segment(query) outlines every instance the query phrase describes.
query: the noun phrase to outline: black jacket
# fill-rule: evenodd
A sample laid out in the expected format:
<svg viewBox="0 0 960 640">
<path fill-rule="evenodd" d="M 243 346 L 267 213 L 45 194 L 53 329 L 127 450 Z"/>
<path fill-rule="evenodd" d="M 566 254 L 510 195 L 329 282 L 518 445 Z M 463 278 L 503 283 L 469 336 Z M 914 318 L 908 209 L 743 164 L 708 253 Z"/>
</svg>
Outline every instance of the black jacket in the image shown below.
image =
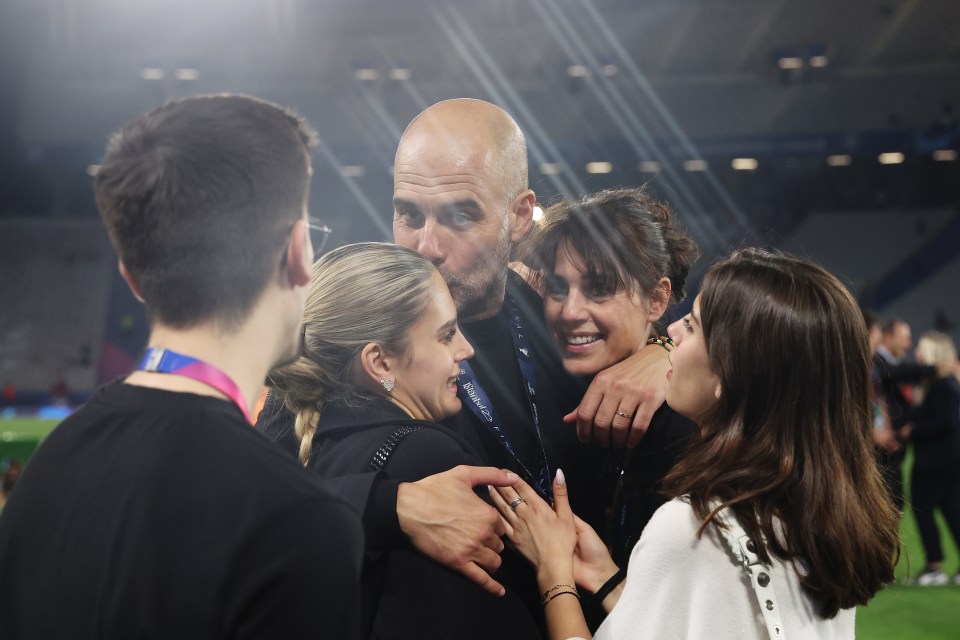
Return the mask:
<svg viewBox="0 0 960 640">
<path fill-rule="evenodd" d="M 426 638 L 538 638 L 539 633 L 535 622 L 507 579 L 500 572 L 494 576 L 507 586 L 507 594 L 501 598 L 494 597 L 458 573 L 444 567 L 405 546 L 384 552 L 368 551 L 362 581 L 364 596 L 363 622 L 369 637 L 385 639 Z M 324 477 L 335 478 L 373 471 L 370 466 L 382 463 L 383 472 L 392 480 L 403 482 L 415 481 L 462 464 L 479 465 L 481 461 L 466 440 L 446 427 L 435 423 L 413 420 L 387 400 L 377 399 L 362 407 L 333 406 L 324 411 L 313 444 L 311 467 Z"/>
<path fill-rule="evenodd" d="M 914 473 L 921 473 L 929 471 L 939 471 L 960 466 L 960 383 L 955 376 L 950 375 L 936 380 L 929 385 L 922 403 L 910 415 L 913 425 L 910 437 L 914 447 Z"/>
</svg>

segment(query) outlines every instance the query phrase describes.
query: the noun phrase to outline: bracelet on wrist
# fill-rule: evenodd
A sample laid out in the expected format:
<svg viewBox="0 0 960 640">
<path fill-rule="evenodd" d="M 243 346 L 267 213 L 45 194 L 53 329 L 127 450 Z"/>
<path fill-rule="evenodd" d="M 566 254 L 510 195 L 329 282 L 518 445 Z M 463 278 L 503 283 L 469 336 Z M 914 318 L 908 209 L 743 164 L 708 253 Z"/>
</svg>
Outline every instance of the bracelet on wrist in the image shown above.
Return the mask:
<svg viewBox="0 0 960 640">
<path fill-rule="evenodd" d="M 556 584 L 545 591 L 542 595 L 540 599 L 541 605 L 544 605 L 548 600 L 548 596 L 552 593 L 560 589 L 564 588 L 570 590 L 576 591 L 576 587 L 572 585 L 568 584 Z"/>
<path fill-rule="evenodd" d="M 565 595 L 571 595 L 575 597 L 579 600 L 580 598 L 579 594 L 574 590 L 562 590 L 554 593 L 548 597 L 542 600 L 542 606 L 545 607 L 550 602 L 554 599 L 560 596 Z"/>
<path fill-rule="evenodd" d="M 624 579 L 626 575 L 626 568 L 621 568 L 598 589 L 592 598 L 598 603 L 601 603 Z"/>
<path fill-rule="evenodd" d="M 647 340 L 647 345 L 651 345 L 655 344 L 660 346 L 667 350 L 668 352 L 673 350 L 676 346 L 672 339 L 663 335 L 658 337 L 653 337 Z"/>
</svg>

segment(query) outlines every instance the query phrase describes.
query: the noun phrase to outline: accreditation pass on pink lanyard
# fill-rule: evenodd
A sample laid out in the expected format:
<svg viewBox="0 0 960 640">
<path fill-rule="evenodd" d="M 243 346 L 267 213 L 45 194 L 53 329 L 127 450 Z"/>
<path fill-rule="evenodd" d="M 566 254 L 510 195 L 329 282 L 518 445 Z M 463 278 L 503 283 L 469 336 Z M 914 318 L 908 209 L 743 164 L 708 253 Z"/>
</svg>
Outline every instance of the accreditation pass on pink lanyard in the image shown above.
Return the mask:
<svg viewBox="0 0 960 640">
<path fill-rule="evenodd" d="M 240 388 L 227 374 L 213 365 L 198 359 L 169 350 L 149 347 L 137 370 L 159 373 L 167 373 L 196 380 L 220 392 L 232 400 L 240 410 L 247 422 L 251 422 L 249 411 Z"/>
</svg>

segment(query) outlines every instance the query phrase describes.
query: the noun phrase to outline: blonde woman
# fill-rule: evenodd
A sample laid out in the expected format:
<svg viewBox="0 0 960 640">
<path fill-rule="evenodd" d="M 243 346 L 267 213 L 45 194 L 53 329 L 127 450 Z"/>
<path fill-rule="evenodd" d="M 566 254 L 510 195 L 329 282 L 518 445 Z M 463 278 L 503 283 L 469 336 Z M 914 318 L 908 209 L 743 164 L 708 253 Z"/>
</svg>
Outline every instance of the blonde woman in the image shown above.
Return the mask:
<svg viewBox="0 0 960 640">
<path fill-rule="evenodd" d="M 474 351 L 458 328 L 456 309 L 445 282 L 430 262 L 415 252 L 393 244 L 358 243 L 333 250 L 316 263 L 304 313 L 302 353 L 296 362 L 272 373 L 270 379 L 294 417 L 302 462 L 328 479 L 383 470 L 393 482 L 413 482 L 460 465 L 478 465 L 480 461 L 466 435 L 459 434 L 437 423 L 462 409 L 456 386 L 461 365 Z M 509 587 L 502 598 L 493 597 L 471 580 L 407 548 L 368 554 L 363 574 L 365 638 L 530 638 L 539 635 L 529 611 Z"/>
<path fill-rule="evenodd" d="M 939 509 L 947 524 L 955 544 L 960 544 L 960 381 L 956 376 L 957 350 L 950 337 L 942 333 L 931 331 L 922 336 L 915 351 L 917 363 L 935 366 L 936 376 L 921 387 L 922 401 L 912 414 L 911 421 L 904 430 L 913 444 L 914 460 L 911 478 L 912 484 L 912 508 L 921 536 L 926 562 L 923 572 L 917 578 L 917 583 L 923 586 L 946 585 L 949 579 L 942 569 L 943 552 L 934 512 Z M 954 584 L 960 585 L 960 573 L 953 577 Z"/>
</svg>

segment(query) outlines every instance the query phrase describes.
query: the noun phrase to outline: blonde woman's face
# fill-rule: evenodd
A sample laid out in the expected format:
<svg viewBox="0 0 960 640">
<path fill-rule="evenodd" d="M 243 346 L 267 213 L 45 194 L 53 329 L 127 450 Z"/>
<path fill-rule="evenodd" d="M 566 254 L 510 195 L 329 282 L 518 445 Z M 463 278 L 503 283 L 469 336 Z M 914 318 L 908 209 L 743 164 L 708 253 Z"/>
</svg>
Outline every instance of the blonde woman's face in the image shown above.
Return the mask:
<svg viewBox="0 0 960 640">
<path fill-rule="evenodd" d="M 410 329 L 408 334 L 410 349 L 408 358 L 402 361 L 395 368 L 395 387 L 391 393 L 392 398 L 406 408 L 413 418 L 436 422 L 457 413 L 461 408 L 461 402 L 457 395 L 457 377 L 460 372 L 460 362 L 474 356 L 473 348 L 460 331 L 457 324 L 457 311 L 446 284 L 438 272 L 433 274 L 432 294 L 419 322 Z"/>
</svg>

